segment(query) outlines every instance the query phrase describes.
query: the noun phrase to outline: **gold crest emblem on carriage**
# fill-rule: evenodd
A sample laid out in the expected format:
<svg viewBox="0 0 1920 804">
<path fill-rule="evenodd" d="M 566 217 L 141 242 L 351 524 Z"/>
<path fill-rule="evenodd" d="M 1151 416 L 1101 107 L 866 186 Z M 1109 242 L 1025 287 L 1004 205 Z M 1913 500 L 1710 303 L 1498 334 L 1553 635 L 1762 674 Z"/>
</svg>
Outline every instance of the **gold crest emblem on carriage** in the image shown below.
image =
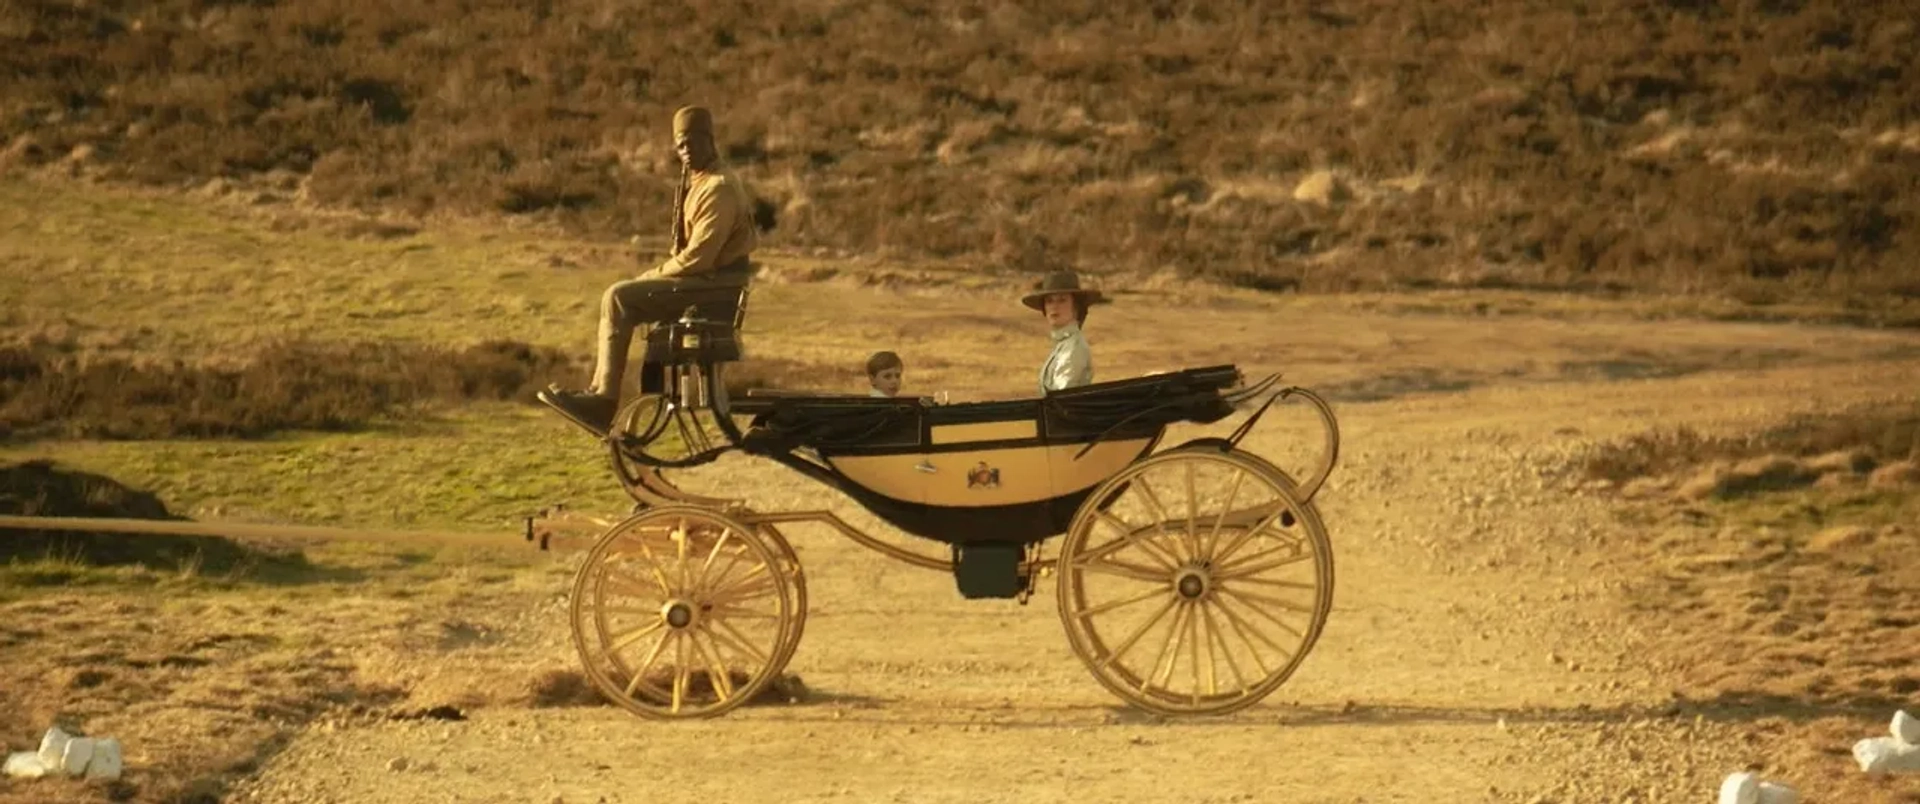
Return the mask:
<svg viewBox="0 0 1920 804">
<path fill-rule="evenodd" d="M 982 460 L 967 473 L 968 488 L 998 488 L 1000 484 L 1000 470 L 996 467 L 990 467 Z"/>
</svg>

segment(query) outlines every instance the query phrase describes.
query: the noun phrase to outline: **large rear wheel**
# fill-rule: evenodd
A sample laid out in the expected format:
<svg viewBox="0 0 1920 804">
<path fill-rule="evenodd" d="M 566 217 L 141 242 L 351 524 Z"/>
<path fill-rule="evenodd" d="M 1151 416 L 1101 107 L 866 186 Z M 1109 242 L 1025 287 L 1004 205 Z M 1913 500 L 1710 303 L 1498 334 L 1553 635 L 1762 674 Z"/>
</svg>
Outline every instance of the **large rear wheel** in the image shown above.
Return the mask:
<svg viewBox="0 0 1920 804">
<path fill-rule="evenodd" d="M 1169 451 L 1134 464 L 1098 487 L 1080 510 L 1061 543 L 1057 567 L 1060 611 L 1072 647 L 1103 686 L 1136 707 L 1159 714 L 1225 714 L 1253 705 L 1282 685 L 1295 672 L 1318 638 L 1331 610 L 1333 581 L 1331 545 L 1317 510 L 1298 496 L 1293 481 L 1264 460 L 1218 448 L 1200 447 Z"/>
</svg>

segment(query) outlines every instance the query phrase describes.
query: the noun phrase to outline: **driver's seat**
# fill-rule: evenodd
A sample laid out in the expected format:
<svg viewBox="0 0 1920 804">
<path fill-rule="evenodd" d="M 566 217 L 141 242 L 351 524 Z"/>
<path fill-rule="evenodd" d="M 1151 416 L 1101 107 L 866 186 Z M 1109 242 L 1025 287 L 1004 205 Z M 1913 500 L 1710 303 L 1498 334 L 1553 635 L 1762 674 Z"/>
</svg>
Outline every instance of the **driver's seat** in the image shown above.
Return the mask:
<svg viewBox="0 0 1920 804">
<path fill-rule="evenodd" d="M 644 360 L 649 363 L 668 364 L 691 362 L 714 364 L 739 361 L 743 355 L 739 334 L 750 293 L 750 287 L 725 287 L 708 290 L 683 291 L 680 295 L 687 300 L 687 313 L 678 321 L 663 322 L 653 327 L 647 336 Z M 698 346 L 690 349 L 675 343 L 675 336 L 687 333 L 689 326 L 698 336 Z"/>
<path fill-rule="evenodd" d="M 682 291 L 679 295 L 687 301 L 687 310 L 679 320 L 659 323 L 648 332 L 640 376 L 641 393 L 659 393 L 664 390 L 667 376 L 673 373 L 674 367 L 687 365 L 714 366 L 742 360 L 744 352 L 739 335 L 751 290 L 749 286 Z"/>
</svg>

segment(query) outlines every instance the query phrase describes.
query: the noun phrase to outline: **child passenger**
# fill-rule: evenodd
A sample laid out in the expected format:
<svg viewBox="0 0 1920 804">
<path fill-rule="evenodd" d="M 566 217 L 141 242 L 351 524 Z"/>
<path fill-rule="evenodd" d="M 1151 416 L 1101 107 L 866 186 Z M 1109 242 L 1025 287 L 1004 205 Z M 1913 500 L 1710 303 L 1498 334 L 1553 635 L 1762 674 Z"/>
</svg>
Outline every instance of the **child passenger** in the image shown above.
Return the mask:
<svg viewBox="0 0 1920 804">
<path fill-rule="evenodd" d="M 881 351 L 873 354 L 867 361 L 866 369 L 870 384 L 869 397 L 896 397 L 901 389 L 903 377 L 903 362 L 897 354 L 891 351 Z"/>
</svg>

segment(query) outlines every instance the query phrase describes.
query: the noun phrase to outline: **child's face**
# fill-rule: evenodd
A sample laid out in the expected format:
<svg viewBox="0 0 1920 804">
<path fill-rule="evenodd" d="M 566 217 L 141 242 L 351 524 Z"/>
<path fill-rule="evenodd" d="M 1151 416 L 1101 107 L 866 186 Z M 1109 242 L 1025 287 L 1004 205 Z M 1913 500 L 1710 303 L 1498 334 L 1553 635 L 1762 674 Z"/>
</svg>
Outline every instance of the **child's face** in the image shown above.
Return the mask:
<svg viewBox="0 0 1920 804">
<path fill-rule="evenodd" d="M 881 370 L 872 376 L 871 381 L 874 387 L 889 396 L 895 396 L 899 393 L 902 383 L 903 371 L 902 367 L 890 367 Z"/>
</svg>

